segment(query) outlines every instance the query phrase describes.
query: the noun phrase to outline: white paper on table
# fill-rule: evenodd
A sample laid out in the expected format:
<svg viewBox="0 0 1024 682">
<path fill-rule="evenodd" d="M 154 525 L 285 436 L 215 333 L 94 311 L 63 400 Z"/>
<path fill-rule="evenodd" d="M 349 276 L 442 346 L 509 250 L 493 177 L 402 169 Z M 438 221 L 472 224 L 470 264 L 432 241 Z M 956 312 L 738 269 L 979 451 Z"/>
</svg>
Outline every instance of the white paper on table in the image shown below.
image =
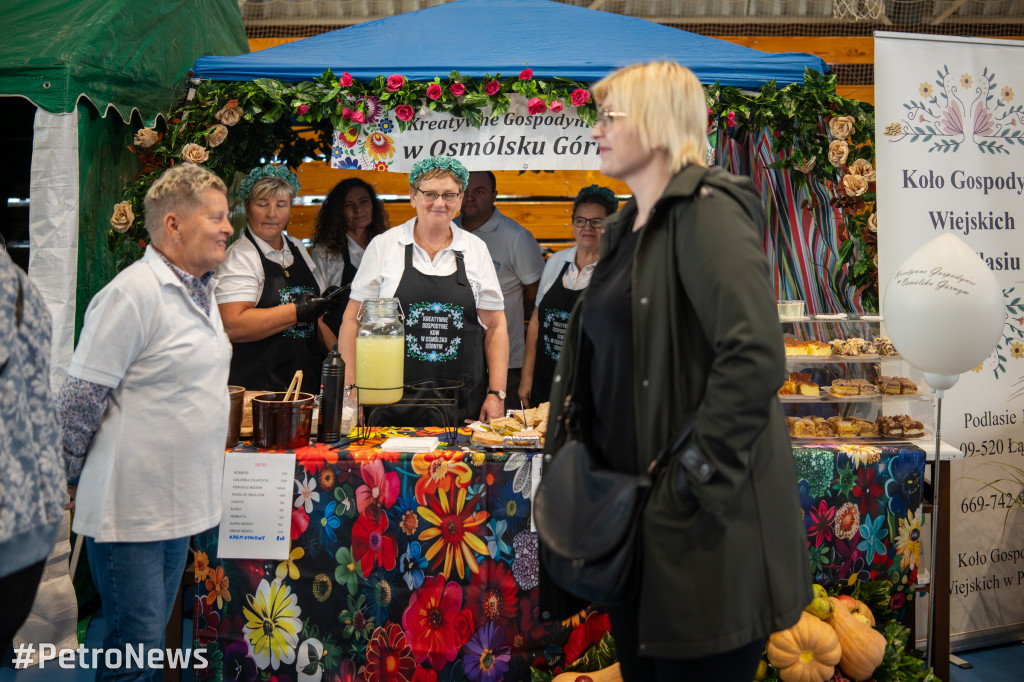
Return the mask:
<svg viewBox="0 0 1024 682">
<path fill-rule="evenodd" d="M 536 501 L 536 493 L 540 483 L 542 471 L 542 464 L 544 455 L 538 453 L 531 456 L 531 496 L 530 494 L 531 504 L 531 532 L 536 532 L 536 527 L 533 514 L 533 510 L 534 506 L 531 501 Z"/>
<path fill-rule="evenodd" d="M 238 453 L 230 452 L 225 455 L 225 466 L 222 493 L 222 515 L 219 529 L 218 558 L 287 560 L 289 556 L 292 494 L 295 466 L 295 453 Z"/>
<path fill-rule="evenodd" d="M 435 450 L 441 441 L 436 437 L 390 437 L 381 444 L 381 450 L 389 452 L 397 452 L 416 453 L 427 452 Z"/>
</svg>

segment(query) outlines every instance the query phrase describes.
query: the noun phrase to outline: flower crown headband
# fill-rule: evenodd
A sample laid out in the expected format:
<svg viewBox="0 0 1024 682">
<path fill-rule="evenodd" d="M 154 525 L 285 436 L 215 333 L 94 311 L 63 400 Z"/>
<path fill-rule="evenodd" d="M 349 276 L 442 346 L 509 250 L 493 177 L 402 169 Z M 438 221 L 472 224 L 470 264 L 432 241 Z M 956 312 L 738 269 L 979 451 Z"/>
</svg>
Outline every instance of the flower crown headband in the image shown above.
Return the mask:
<svg viewBox="0 0 1024 682">
<path fill-rule="evenodd" d="M 436 156 L 422 159 L 415 164 L 410 172 L 409 179 L 410 186 L 414 186 L 418 178 L 425 173 L 432 170 L 440 170 L 452 172 L 460 182 L 463 190 L 468 186 L 469 172 L 459 161 L 451 157 L 440 156 Z"/>
<path fill-rule="evenodd" d="M 577 195 L 576 203 L 581 203 L 581 200 L 587 197 L 596 197 L 602 199 L 606 202 L 615 205 L 619 203 L 613 191 L 605 187 L 595 184 L 593 184 L 580 190 Z"/>
<path fill-rule="evenodd" d="M 264 178 L 276 178 L 286 181 L 292 188 L 296 196 L 301 188 L 296 174 L 290 171 L 286 166 L 272 164 L 268 164 L 261 167 L 258 166 L 252 169 L 242 180 L 238 191 L 238 195 L 243 202 L 247 199 L 253 188 L 256 182 Z"/>
</svg>

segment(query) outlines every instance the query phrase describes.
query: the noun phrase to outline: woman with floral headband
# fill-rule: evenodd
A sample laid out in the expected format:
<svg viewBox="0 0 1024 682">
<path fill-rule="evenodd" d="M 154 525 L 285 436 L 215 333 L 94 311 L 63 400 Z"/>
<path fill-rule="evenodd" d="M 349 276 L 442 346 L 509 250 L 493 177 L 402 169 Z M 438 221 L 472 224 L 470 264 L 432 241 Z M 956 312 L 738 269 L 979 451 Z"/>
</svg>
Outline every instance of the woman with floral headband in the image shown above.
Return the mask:
<svg viewBox="0 0 1024 682">
<path fill-rule="evenodd" d="M 285 233 L 292 203 L 299 189 L 298 177 L 284 166 L 268 164 L 251 170 L 242 181 L 238 194 L 244 202 L 248 226 L 243 235 L 229 247 L 225 260 L 217 269 L 218 284 L 216 294 L 224 326 L 233 345 L 230 383 L 254 390 L 286 390 L 296 370 L 303 370 L 302 391 L 316 394 L 319 389 L 321 367 L 324 357 L 321 335 L 326 339 L 329 332 L 320 320 L 331 304 L 319 296 L 324 286 L 317 269 L 301 242 Z"/>
<path fill-rule="evenodd" d="M 371 240 L 352 285 L 350 302 L 345 312 L 339 343 L 346 366 L 346 385 L 358 384 L 355 359 L 357 316 L 361 302 L 369 298 L 397 297 L 406 315 L 405 384 L 437 380 L 457 381 L 463 385 L 458 394 L 459 413 L 447 419 L 492 418 L 503 416 L 508 355 L 508 339 L 502 293 L 488 249 L 482 240 L 451 222 L 459 212 L 469 173 L 461 163 L 450 157 L 434 157 L 417 161 L 410 175 L 410 200 L 417 216 Z M 425 426 L 438 425 L 436 413 L 429 409 L 395 406 L 373 419 L 376 424 Z M 429 332 L 415 311 L 431 308 Z M 406 389 L 405 398 L 417 397 Z"/>
<path fill-rule="evenodd" d="M 617 210 L 618 202 L 612 190 L 595 184 L 581 189 L 574 201 L 572 215 L 574 246 L 556 253 L 547 260 L 541 277 L 534 309 L 530 319 L 526 337 L 526 350 L 519 389 L 519 399 L 527 406 L 547 401 L 555 366 L 561 347 L 569 314 L 581 292 L 588 286 L 599 256 L 599 245 L 605 219 Z"/>
</svg>

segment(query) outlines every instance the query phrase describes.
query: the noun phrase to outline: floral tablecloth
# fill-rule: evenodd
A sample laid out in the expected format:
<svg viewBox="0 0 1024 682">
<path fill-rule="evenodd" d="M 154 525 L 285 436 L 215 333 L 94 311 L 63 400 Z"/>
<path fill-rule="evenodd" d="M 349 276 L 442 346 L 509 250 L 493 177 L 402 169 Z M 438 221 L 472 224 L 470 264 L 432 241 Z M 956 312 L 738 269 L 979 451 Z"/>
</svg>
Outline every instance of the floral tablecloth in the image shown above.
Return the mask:
<svg viewBox="0 0 1024 682">
<path fill-rule="evenodd" d="M 588 611 L 562 623 L 540 623 L 539 610 L 537 538 L 530 530 L 531 454 L 481 453 L 464 448 L 468 431 L 446 449 L 413 456 L 382 452 L 375 446 L 392 435 L 436 435 L 444 439 L 439 429 L 375 429 L 368 441 L 338 450 L 320 446 L 297 449 L 290 557 L 286 561 L 218 560 L 216 530 L 195 537 L 196 596 L 194 600 L 194 647 L 207 649 L 208 669 L 196 670 L 197 679 L 294 682 L 386 682 L 527 680 L 530 667 L 556 671 L 577 659 L 608 630 L 607 615 Z M 920 450 L 886 446 L 818 445 L 793 448 L 815 579 L 824 584 L 888 578 L 897 586 L 892 607 L 904 610 L 916 580 L 924 457 Z"/>
<path fill-rule="evenodd" d="M 816 581 L 823 585 L 887 579 L 894 587 L 890 607 L 903 616 L 911 601 L 917 577 L 922 521 L 921 503 L 925 464 L 925 453 L 907 443 L 879 445 L 832 444 L 809 447 L 793 446 L 803 517 L 808 536 L 810 559 Z"/>
<path fill-rule="evenodd" d="M 439 429 L 375 429 L 368 441 L 339 450 L 318 446 L 297 450 L 290 558 L 285 561 L 218 560 L 216 530 L 195 537 L 196 575 L 194 647 L 206 647 L 210 668 L 195 671 L 198 679 L 305 681 L 485 681 L 530 679 L 529 668 L 554 669 L 574 660 L 609 629 L 606 615 L 586 612 L 566 622 L 541 624 L 539 616 L 537 537 L 530 530 L 531 454 L 484 453 L 460 449 L 468 440 L 468 430 L 461 433 L 455 448 L 414 455 L 381 452 L 376 446 L 391 435 L 435 435 L 444 439 Z"/>
</svg>

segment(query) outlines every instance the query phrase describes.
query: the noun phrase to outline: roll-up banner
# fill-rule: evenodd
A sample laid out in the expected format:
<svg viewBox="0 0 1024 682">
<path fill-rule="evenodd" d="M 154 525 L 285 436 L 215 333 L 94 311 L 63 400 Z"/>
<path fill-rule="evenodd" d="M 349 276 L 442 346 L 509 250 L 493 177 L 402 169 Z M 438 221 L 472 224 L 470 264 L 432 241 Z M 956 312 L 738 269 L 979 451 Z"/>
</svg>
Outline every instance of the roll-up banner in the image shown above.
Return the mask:
<svg viewBox="0 0 1024 682">
<path fill-rule="evenodd" d="M 875 37 L 875 71 L 877 194 L 880 300 L 884 300 L 886 284 L 906 257 L 935 236 L 952 233 L 965 241 L 995 274 L 1004 294 L 1006 320 L 998 346 L 982 364 L 962 375 L 943 400 L 942 439 L 962 451 L 965 459 L 952 462 L 951 527 L 951 582 L 933 588 L 950 590 L 951 640 L 955 649 L 1021 638 L 1024 628 L 1024 400 L 1024 277 L 1020 265 L 1024 254 L 1024 45 L 1020 42 L 876 32 Z M 946 322 L 953 328 L 959 323 L 952 318 Z"/>
</svg>

